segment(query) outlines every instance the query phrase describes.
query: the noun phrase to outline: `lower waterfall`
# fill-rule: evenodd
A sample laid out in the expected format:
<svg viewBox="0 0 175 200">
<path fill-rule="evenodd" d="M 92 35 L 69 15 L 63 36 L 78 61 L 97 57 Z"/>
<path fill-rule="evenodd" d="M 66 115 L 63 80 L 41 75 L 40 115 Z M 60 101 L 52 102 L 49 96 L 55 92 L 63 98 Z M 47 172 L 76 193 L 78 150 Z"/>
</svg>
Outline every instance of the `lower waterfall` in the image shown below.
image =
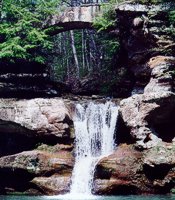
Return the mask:
<svg viewBox="0 0 175 200">
<path fill-rule="evenodd" d="M 104 104 L 100 103 L 93 103 L 91 102 L 87 104 L 83 105 L 77 104 L 75 110 L 74 118 L 75 136 L 75 165 L 73 170 L 72 179 L 72 183 L 71 187 L 70 194 L 85 194 L 90 195 L 92 190 L 94 173 L 95 167 L 98 161 L 103 157 L 112 153 L 114 149 L 115 145 L 114 140 L 114 135 L 118 114 L 118 108 L 115 104 L 109 101 Z"/>
</svg>

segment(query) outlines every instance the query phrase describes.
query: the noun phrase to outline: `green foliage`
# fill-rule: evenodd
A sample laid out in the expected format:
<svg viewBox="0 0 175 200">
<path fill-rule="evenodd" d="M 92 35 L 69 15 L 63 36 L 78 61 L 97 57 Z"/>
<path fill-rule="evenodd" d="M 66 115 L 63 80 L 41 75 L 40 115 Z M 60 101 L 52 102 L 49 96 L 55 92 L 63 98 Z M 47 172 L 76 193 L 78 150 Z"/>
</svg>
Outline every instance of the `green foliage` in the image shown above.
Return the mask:
<svg viewBox="0 0 175 200">
<path fill-rule="evenodd" d="M 75 30 L 74 32 L 75 46 L 77 54 L 80 71 L 80 76 L 81 78 L 94 73 L 101 72 L 108 69 L 112 66 L 115 65 L 115 61 L 116 55 L 119 49 L 119 42 L 114 34 L 112 35 L 106 32 L 100 32 L 98 33 L 94 30 Z M 70 77 L 75 72 L 74 63 L 74 59 L 71 45 L 70 40 L 70 36 L 69 32 L 66 32 L 53 36 L 54 42 L 53 55 L 49 57 L 49 65 L 52 66 L 53 71 L 55 79 L 64 81 L 64 80 L 70 73 Z"/>
<path fill-rule="evenodd" d="M 135 0 L 136 3 L 141 3 L 141 4 L 158 4 L 164 2 L 165 0 Z M 167 0 L 166 1 L 167 1 Z"/>
<path fill-rule="evenodd" d="M 169 13 L 169 19 L 170 23 L 174 25 L 175 23 L 175 10 L 171 11 Z"/>
<path fill-rule="evenodd" d="M 102 14 L 97 16 L 94 21 L 93 24 L 93 25 L 97 30 L 98 32 L 103 31 L 115 26 L 116 19 L 115 8 L 114 10 L 114 5 L 111 1 L 109 4 L 104 4 L 100 7 L 102 7 Z"/>
<path fill-rule="evenodd" d="M 119 42 L 116 37 L 113 37 L 106 33 L 105 35 L 104 33 L 99 37 L 101 38 L 101 42 L 105 53 L 106 52 L 107 52 L 106 57 L 107 58 L 103 61 L 107 61 L 106 65 L 107 63 L 109 64 L 113 56 L 116 55 L 117 51 L 118 52 L 120 46 Z"/>
<path fill-rule="evenodd" d="M 55 11 L 56 13 L 56 8 L 58 4 L 58 0 L 46 0 L 48 1 L 40 0 L 6 0 L 3 1 L 0 21 L 0 59 L 3 59 L 14 62 L 18 59 L 24 59 L 30 61 L 34 61 L 44 63 L 45 59 L 43 55 L 43 50 L 47 50 L 52 48 L 52 44 L 50 36 L 47 34 L 47 30 L 43 28 L 43 24 Z"/>
<path fill-rule="evenodd" d="M 109 3 L 105 3 L 101 5 L 102 10 L 102 14 L 97 16 L 94 21 L 93 24 L 93 25 L 98 31 L 98 32 L 102 31 L 107 30 L 115 26 L 116 22 L 116 19 L 115 6 L 118 4 L 126 1 L 127 2 L 126 0 L 110 0 Z M 136 3 L 147 4 L 156 4 L 160 3 L 165 2 L 165 1 L 166 0 L 134 0 L 130 2 Z"/>
<path fill-rule="evenodd" d="M 96 18 L 93 23 L 93 26 L 97 29 L 97 33 L 99 33 L 100 37 L 99 37 L 101 41 L 101 45 L 103 46 L 104 52 L 108 52 L 107 53 L 104 60 L 105 64 L 109 64 L 112 58 L 116 53 L 119 49 L 119 42 L 116 37 L 111 37 L 108 33 L 104 33 L 104 31 L 110 30 L 110 29 L 115 27 L 116 23 L 116 16 L 115 9 L 114 9 L 116 4 L 121 2 L 124 0 L 112 0 L 107 4 L 103 4 L 102 7 L 102 14 L 96 17 Z M 102 35 L 101 33 L 102 31 Z"/>
<path fill-rule="evenodd" d="M 172 7 L 173 9 L 168 12 L 169 22 L 170 23 L 169 30 L 169 34 L 172 35 L 173 38 L 175 38 L 175 10 L 173 6 Z M 173 2 L 172 0 L 171 2 Z"/>
<path fill-rule="evenodd" d="M 119 41 L 114 37 L 109 37 L 111 36 L 107 33 L 104 33 L 104 31 L 110 30 L 112 27 L 113 29 L 116 23 L 116 15 L 114 7 L 115 2 L 110 2 L 109 4 L 103 5 L 102 6 L 103 14 L 99 16 L 98 15 L 93 23 L 93 26 L 97 29 L 97 33 L 99 33 L 100 37 L 99 37 L 101 41 L 104 51 L 108 53 L 107 54 L 106 61 L 108 61 L 108 63 L 117 51 L 119 48 Z M 101 33 L 102 31 L 102 35 Z"/>
</svg>

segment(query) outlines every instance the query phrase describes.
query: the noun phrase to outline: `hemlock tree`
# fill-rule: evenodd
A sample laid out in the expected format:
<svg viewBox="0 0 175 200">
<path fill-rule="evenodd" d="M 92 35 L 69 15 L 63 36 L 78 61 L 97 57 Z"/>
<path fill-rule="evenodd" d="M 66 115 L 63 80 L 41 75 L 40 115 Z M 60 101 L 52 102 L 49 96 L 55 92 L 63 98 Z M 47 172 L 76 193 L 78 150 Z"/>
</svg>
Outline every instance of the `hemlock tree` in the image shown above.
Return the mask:
<svg viewBox="0 0 175 200">
<path fill-rule="evenodd" d="M 44 22 L 53 14 L 56 13 L 57 7 L 59 3 L 59 0 L 46 0 L 48 1 L 42 0 L 0 0 L 0 56 L 0 60 L 14 62 L 21 59 L 29 61 L 33 61 L 41 63 L 45 62 L 44 50 L 52 49 L 52 44 L 50 36 L 48 34 L 48 30 L 43 27 Z"/>
</svg>

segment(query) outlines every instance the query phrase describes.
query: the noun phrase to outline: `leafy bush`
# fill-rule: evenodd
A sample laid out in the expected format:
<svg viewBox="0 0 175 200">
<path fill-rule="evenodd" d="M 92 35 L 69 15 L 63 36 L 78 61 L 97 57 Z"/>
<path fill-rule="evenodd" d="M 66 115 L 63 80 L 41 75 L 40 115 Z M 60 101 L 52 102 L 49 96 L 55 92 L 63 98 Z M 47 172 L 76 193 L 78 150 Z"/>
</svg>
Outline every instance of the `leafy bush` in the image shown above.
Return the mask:
<svg viewBox="0 0 175 200">
<path fill-rule="evenodd" d="M 169 13 L 169 19 L 171 24 L 174 25 L 175 23 L 175 10 L 171 11 Z"/>
<path fill-rule="evenodd" d="M 114 6 L 115 3 L 111 2 L 108 4 L 102 4 L 101 6 L 102 10 L 102 14 L 98 15 L 95 19 L 93 23 L 93 26 L 99 31 L 97 32 L 103 31 L 115 26 L 116 19 L 116 15 L 115 11 Z"/>
</svg>

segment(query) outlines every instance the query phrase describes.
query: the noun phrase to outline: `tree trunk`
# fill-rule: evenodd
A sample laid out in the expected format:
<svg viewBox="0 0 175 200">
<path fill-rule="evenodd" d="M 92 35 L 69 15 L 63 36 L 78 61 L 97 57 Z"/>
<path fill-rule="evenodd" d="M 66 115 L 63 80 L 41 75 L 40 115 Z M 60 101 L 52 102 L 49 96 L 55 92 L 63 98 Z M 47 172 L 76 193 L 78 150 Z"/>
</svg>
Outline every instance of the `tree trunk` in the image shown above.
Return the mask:
<svg viewBox="0 0 175 200">
<path fill-rule="evenodd" d="M 93 70 L 94 70 L 98 71 L 100 68 L 100 56 L 99 49 L 97 47 L 94 36 L 95 33 L 90 30 L 87 30 L 90 38 L 90 43 L 91 55 L 91 59 L 93 63 Z"/>
<path fill-rule="evenodd" d="M 0 22 L 2 19 L 2 14 L 3 4 L 3 0 L 0 0 Z"/>
<path fill-rule="evenodd" d="M 84 34 L 84 30 L 82 30 L 82 65 L 84 71 L 85 69 L 85 41 Z"/>
<path fill-rule="evenodd" d="M 71 40 L 71 44 L 74 58 L 75 62 L 76 72 L 76 77 L 79 78 L 80 74 L 79 73 L 80 69 L 79 71 L 79 66 L 77 54 L 75 45 L 75 41 L 74 34 L 73 30 L 70 31 Z"/>
</svg>

